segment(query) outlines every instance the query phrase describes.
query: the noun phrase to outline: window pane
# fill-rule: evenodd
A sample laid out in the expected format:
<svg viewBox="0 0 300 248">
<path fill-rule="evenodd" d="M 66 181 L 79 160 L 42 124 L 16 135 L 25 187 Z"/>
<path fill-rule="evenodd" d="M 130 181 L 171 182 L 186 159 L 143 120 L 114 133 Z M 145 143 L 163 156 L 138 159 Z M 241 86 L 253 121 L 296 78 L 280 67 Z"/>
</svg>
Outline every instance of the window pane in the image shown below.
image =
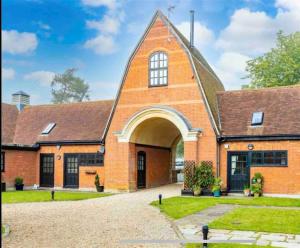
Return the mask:
<svg viewBox="0 0 300 248">
<path fill-rule="evenodd" d="M 267 164 L 273 164 L 274 162 L 273 152 L 264 152 L 264 163 Z"/>
</svg>

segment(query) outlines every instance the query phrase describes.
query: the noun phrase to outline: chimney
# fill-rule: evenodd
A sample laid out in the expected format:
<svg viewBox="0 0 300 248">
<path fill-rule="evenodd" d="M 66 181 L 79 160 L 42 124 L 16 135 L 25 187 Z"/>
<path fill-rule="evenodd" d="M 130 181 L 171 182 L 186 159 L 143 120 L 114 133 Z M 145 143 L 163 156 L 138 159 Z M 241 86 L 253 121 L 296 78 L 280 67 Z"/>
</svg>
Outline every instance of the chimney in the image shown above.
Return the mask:
<svg viewBox="0 0 300 248">
<path fill-rule="evenodd" d="M 12 95 L 12 103 L 16 105 L 19 111 L 21 111 L 23 110 L 25 106 L 30 104 L 30 96 L 26 93 L 22 91 L 19 91 L 13 94 Z"/>
<path fill-rule="evenodd" d="M 190 48 L 193 48 L 194 46 L 194 10 L 190 10 Z"/>
</svg>

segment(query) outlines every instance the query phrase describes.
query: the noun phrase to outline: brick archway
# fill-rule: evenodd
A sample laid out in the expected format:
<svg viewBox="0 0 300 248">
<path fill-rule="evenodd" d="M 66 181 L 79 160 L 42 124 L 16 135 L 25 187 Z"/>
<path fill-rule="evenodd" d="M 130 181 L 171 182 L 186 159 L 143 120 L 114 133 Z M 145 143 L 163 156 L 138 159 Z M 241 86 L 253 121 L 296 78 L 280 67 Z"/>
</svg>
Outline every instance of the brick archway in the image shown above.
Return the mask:
<svg viewBox="0 0 300 248">
<path fill-rule="evenodd" d="M 117 134 L 118 138 L 118 142 L 132 142 L 132 135 L 136 128 L 142 123 L 147 120 L 154 118 L 159 118 L 164 119 L 170 121 L 173 125 L 177 127 L 181 134 L 182 138 L 184 142 L 197 141 L 199 133 L 202 131 L 199 128 L 195 129 L 193 128 L 187 118 L 176 110 L 165 106 L 153 106 L 155 107 L 150 107 L 142 110 L 137 113 L 131 117 L 122 130 L 119 134 Z"/>
</svg>

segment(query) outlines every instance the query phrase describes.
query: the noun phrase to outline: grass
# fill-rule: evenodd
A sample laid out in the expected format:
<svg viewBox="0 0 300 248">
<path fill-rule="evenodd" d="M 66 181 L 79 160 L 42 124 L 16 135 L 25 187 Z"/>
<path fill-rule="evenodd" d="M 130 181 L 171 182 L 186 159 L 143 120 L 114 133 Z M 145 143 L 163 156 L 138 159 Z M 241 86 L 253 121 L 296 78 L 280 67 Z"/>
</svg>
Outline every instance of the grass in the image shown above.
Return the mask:
<svg viewBox="0 0 300 248">
<path fill-rule="evenodd" d="M 249 197 L 241 198 L 243 197 L 238 198 L 224 197 L 219 198 L 207 197 L 173 197 L 169 198 L 163 199 L 163 204 L 159 206 L 158 201 L 156 201 L 150 204 L 157 207 L 163 212 L 167 215 L 174 219 L 178 219 L 188 215 L 193 214 L 209 207 L 214 206 L 217 204 L 234 204 L 254 206 L 270 206 L 293 207 L 300 207 L 300 199 L 281 198 L 263 197 L 255 198 Z"/>
<path fill-rule="evenodd" d="M 242 208 L 242 207 L 234 210 L 217 219 L 208 225 L 210 228 L 221 229 L 239 230 L 256 231 L 270 232 L 279 233 L 300 234 L 300 209 L 298 210 L 273 209 L 267 208 Z"/>
<path fill-rule="evenodd" d="M 1 233 L 4 234 L 5 232 L 5 228 L 2 224 L 1 226 Z"/>
<path fill-rule="evenodd" d="M 261 246 L 253 245 L 237 244 L 233 244 L 227 243 L 229 244 L 209 244 L 208 247 L 211 248 L 256 248 L 267 247 L 271 247 L 269 246 Z M 202 244 L 188 244 L 187 243 L 186 248 L 202 248 Z"/>
<path fill-rule="evenodd" d="M 33 202 L 42 202 L 51 201 L 51 192 L 49 191 L 12 191 L 10 192 L 2 192 L 2 203 L 12 203 Z M 111 195 L 111 194 L 106 193 L 86 192 L 74 192 L 56 191 L 55 194 L 55 201 L 72 201 L 88 199 L 95 198 L 103 197 Z"/>
</svg>

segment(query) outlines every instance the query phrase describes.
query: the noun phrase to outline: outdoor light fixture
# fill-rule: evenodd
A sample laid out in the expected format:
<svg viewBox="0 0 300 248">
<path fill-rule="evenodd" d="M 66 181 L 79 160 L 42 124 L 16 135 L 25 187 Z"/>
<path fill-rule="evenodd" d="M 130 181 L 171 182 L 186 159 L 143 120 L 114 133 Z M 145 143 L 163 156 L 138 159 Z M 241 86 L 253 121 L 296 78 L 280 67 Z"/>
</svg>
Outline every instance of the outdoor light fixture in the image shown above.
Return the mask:
<svg viewBox="0 0 300 248">
<path fill-rule="evenodd" d="M 254 149 L 254 145 L 252 144 L 248 144 L 248 150 L 253 150 Z"/>
<path fill-rule="evenodd" d="M 100 147 L 99 151 L 102 155 L 103 153 L 104 155 L 105 149 L 104 145 L 100 145 Z"/>
<path fill-rule="evenodd" d="M 208 235 L 209 229 L 207 225 L 205 225 L 202 227 L 203 239 L 203 240 L 207 240 L 208 239 Z M 207 248 L 208 246 L 208 244 L 207 243 L 203 243 L 203 248 Z"/>
<path fill-rule="evenodd" d="M 162 203 L 162 194 L 159 194 L 159 205 L 163 204 Z"/>
<path fill-rule="evenodd" d="M 61 155 L 57 155 L 57 159 L 60 160 L 61 159 Z"/>
<path fill-rule="evenodd" d="M 51 199 L 54 200 L 54 196 L 55 192 L 53 189 L 51 192 Z"/>
<path fill-rule="evenodd" d="M 57 144 L 59 145 L 56 145 L 56 147 L 59 151 L 61 147 L 61 145 Z"/>
</svg>

